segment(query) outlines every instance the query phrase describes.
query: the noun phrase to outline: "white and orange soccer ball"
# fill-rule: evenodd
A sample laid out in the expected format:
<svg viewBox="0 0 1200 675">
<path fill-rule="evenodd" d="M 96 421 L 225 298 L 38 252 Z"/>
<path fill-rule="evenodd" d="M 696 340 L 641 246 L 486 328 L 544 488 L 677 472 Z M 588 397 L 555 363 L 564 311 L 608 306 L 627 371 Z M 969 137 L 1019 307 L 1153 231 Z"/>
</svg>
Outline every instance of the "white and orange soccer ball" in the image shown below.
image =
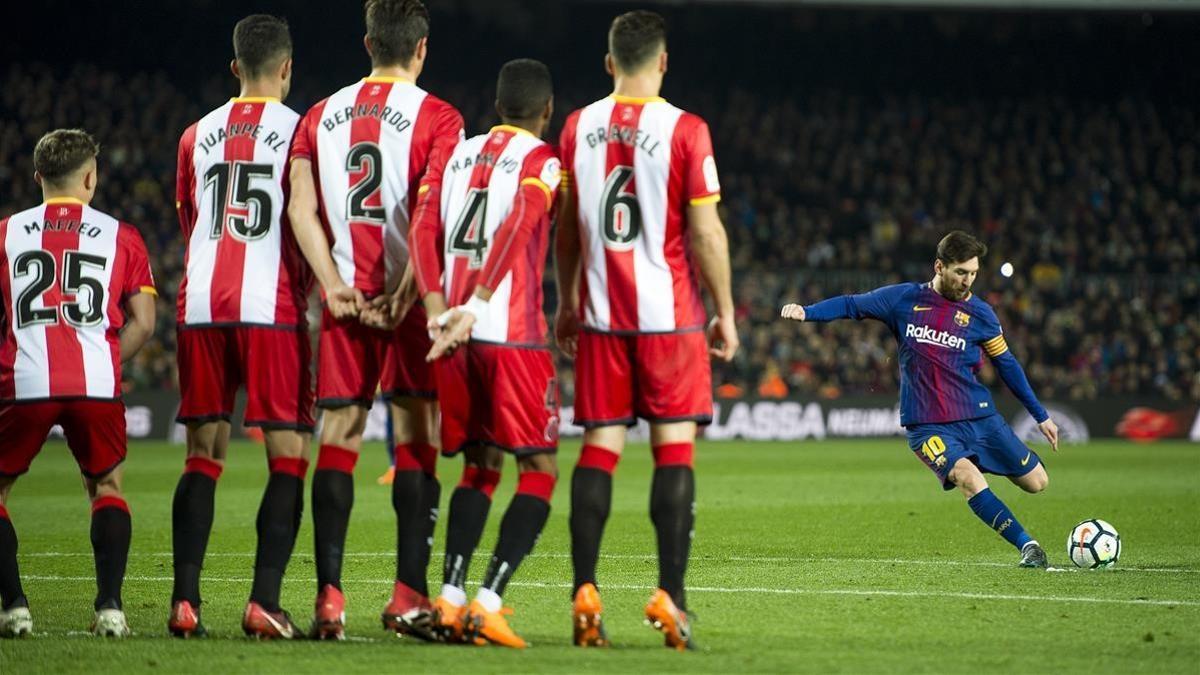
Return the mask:
<svg viewBox="0 0 1200 675">
<path fill-rule="evenodd" d="M 1073 563 L 1080 568 L 1093 569 L 1110 567 L 1116 564 L 1121 554 L 1121 543 L 1120 536 L 1114 527 L 1106 521 L 1098 519 L 1089 519 L 1080 523 L 1072 530 L 1067 543 L 1067 552 Z"/>
</svg>

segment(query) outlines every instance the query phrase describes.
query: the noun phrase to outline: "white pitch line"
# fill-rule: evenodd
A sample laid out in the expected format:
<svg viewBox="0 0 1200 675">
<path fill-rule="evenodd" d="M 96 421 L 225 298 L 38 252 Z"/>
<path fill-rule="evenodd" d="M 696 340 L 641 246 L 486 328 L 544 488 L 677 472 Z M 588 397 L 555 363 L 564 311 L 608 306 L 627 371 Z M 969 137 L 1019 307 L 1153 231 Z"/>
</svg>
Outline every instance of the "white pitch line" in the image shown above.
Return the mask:
<svg viewBox="0 0 1200 675">
<path fill-rule="evenodd" d="M 814 563 L 895 564 L 934 566 L 956 566 L 1006 568 L 1015 568 L 1014 564 L 997 562 L 924 559 L 880 558 L 798 557 L 774 556 L 700 556 L 692 555 L 690 561 L 727 562 L 793 563 L 809 564 Z M 1107 573 L 1118 572 L 1138 572 L 1184 574 L 1199 574 L 1200 569 L 1117 566 L 1103 571 Z M 19 554 L 19 558 L 93 557 L 91 552 L 78 551 L 74 552 L 32 552 Z M 602 554 L 601 559 L 636 560 L 654 561 L 658 558 L 652 554 Z M 393 552 L 344 552 L 344 558 L 393 558 L 397 555 Z M 210 558 L 252 558 L 256 554 L 252 551 L 240 552 L 212 552 L 205 555 Z M 527 558 L 569 559 L 571 554 L 559 553 L 530 553 Z M 133 553 L 130 557 L 149 557 L 172 558 L 172 552 L 151 552 L 147 553 Z M 442 557 L 444 553 L 435 551 L 432 557 Z M 293 557 L 312 555 L 305 553 L 296 553 Z"/>
<path fill-rule="evenodd" d="M 1131 605 L 1200 607 L 1200 601 L 1184 600 L 1102 598 L 1093 597 L 1023 595 L 936 591 L 908 591 L 884 589 L 818 589 L 751 587 L 741 588 L 689 586 L 687 592 L 714 593 L 754 593 L 758 594 L 909 597 L 930 597 L 1012 601 L 1029 601 Z M 45 581 L 95 582 L 92 576 L 26 575 L 23 580 Z M 573 584 L 542 582 L 512 581 L 508 586 L 540 588 L 571 589 Z M 125 581 L 144 582 L 172 582 L 174 578 L 163 576 L 128 576 Z M 206 581 L 225 583 L 250 583 L 254 580 L 249 577 L 205 577 Z M 603 584 L 607 589 L 649 591 L 653 589 L 648 586 L 625 584 Z M 343 583 L 390 585 L 395 582 L 387 579 L 344 579 Z"/>
</svg>

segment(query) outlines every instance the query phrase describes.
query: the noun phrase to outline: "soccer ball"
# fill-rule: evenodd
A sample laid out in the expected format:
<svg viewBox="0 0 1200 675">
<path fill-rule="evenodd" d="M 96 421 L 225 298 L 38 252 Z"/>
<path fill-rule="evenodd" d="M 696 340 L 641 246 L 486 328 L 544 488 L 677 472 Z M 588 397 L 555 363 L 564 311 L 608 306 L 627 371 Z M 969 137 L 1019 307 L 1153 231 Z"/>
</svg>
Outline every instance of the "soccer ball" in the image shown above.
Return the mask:
<svg viewBox="0 0 1200 675">
<path fill-rule="evenodd" d="M 1120 536 L 1112 525 L 1101 519 L 1089 519 L 1080 523 L 1072 530 L 1067 542 L 1067 551 L 1070 558 L 1076 566 L 1089 569 L 1103 568 L 1112 566 L 1118 561 L 1121 551 Z"/>
</svg>

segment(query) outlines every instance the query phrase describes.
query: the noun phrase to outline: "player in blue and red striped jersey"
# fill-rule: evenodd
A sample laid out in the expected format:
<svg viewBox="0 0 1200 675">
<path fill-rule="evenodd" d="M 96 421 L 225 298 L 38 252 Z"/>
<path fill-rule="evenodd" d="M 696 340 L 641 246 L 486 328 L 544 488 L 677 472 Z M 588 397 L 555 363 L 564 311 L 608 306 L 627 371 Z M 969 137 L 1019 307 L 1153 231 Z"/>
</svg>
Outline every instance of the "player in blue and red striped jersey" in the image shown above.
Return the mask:
<svg viewBox="0 0 1200 675">
<path fill-rule="evenodd" d="M 1034 393 L 1018 361 L 1009 350 L 997 317 L 991 306 L 970 291 L 988 247 L 969 234 L 955 230 L 939 241 L 932 282 L 889 285 L 864 294 L 839 296 L 806 306 L 788 304 L 781 311 L 783 319 L 823 322 L 846 318 L 880 320 L 889 326 L 899 345 L 900 379 L 900 424 L 906 428 L 909 447 L 938 476 L 946 490 L 958 487 L 977 517 L 1021 551 L 1021 567 L 1047 567 L 1046 554 L 989 487 L 983 473 L 1005 476 L 1028 493 L 1042 492 L 1049 480 L 1039 456 L 1024 444 L 996 411 L 990 390 L 976 379 L 984 354 L 991 358 L 1002 380 L 1023 404 L 1055 451 L 1058 444 L 1058 429 Z"/>
</svg>

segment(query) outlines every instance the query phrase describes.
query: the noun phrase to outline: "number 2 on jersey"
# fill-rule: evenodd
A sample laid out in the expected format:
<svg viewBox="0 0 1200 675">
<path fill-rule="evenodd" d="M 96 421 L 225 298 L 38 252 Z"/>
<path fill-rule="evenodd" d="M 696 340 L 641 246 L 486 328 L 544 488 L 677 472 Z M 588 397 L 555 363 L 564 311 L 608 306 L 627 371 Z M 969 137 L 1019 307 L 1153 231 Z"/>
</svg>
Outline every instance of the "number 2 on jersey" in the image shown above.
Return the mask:
<svg viewBox="0 0 1200 675">
<path fill-rule="evenodd" d="M 606 180 L 601 198 L 601 214 L 602 230 L 606 247 L 619 250 L 629 250 L 641 232 L 641 214 L 636 194 L 624 190 L 633 179 L 633 168 L 628 166 L 617 166 L 610 173 Z"/>
<path fill-rule="evenodd" d="M 350 187 L 347 197 L 346 221 L 358 222 L 385 223 L 386 210 L 382 206 L 366 206 L 365 201 L 373 198 L 378 202 L 381 182 L 382 153 L 378 145 L 371 142 L 360 142 L 351 147 L 347 155 L 346 170 L 350 173 L 362 172 L 362 175 L 356 183 Z"/>
<path fill-rule="evenodd" d="M 468 269 L 478 269 L 483 266 L 487 249 L 489 243 L 484 232 L 488 193 L 486 188 L 473 188 L 468 192 L 466 206 L 453 228 L 450 240 L 450 253 L 468 257 Z"/>
<path fill-rule="evenodd" d="M 74 251 L 65 251 L 63 255 L 63 276 L 61 284 L 62 293 L 76 296 L 76 302 L 61 301 L 63 317 L 68 324 L 79 327 L 95 326 L 102 320 L 105 303 L 105 289 L 100 280 L 84 275 L 84 268 L 91 268 L 103 272 L 107 267 L 107 260 L 100 256 Z M 33 280 L 18 296 L 16 304 L 17 329 L 40 324 L 58 324 L 58 307 L 33 308 L 33 302 L 53 287 L 57 274 L 55 257 L 44 249 L 23 252 L 13 261 L 13 274 L 15 279 L 32 276 Z M 82 301 L 86 289 L 88 301 L 85 309 Z"/>
<path fill-rule="evenodd" d="M 234 161 L 215 164 L 205 173 L 205 189 L 211 194 L 213 216 L 210 233 L 210 239 L 221 239 L 226 225 L 236 238 L 246 241 L 252 241 L 263 238 L 270 229 L 273 202 L 269 193 L 263 189 L 251 187 L 251 180 L 255 178 L 274 179 L 274 166 L 269 164 Z M 232 210 L 245 211 L 245 216 Z M 229 189 L 232 175 L 233 191 Z"/>
</svg>

